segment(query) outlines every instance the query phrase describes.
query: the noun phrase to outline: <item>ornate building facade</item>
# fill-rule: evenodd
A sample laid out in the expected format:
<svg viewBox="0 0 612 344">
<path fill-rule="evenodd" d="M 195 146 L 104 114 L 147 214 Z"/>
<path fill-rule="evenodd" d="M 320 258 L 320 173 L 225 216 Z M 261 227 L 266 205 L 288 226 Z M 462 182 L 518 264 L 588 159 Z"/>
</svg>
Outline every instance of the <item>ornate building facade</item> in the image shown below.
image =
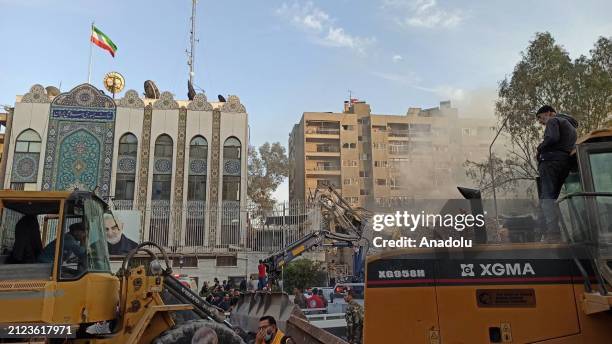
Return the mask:
<svg viewBox="0 0 612 344">
<path fill-rule="evenodd" d="M 139 240 L 151 240 L 174 251 L 189 253 L 227 251 L 233 246 L 243 245 L 246 223 L 245 209 L 246 205 L 248 130 L 248 117 L 245 108 L 237 96 L 229 96 L 226 102 L 209 102 L 204 94 L 199 94 L 191 101 L 175 100 L 170 92 L 162 92 L 159 99 L 141 98 L 135 90 L 126 91 L 122 98 L 114 100 L 90 84 L 83 84 L 52 98 L 41 85 L 34 85 L 24 96 L 17 96 L 15 107 L 9 115 L 2 167 L 4 188 L 27 190 L 91 190 L 114 204 L 115 209 L 138 210 L 142 214 Z"/>
</svg>

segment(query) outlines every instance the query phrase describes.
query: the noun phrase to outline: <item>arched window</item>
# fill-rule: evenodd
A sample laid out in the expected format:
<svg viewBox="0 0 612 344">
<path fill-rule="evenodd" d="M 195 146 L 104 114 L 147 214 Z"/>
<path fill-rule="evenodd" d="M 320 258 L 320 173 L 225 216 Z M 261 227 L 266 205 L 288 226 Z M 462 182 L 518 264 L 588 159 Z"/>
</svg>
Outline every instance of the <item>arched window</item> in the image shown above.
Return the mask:
<svg viewBox="0 0 612 344">
<path fill-rule="evenodd" d="M 208 145 L 207 140 L 201 136 L 195 136 L 190 143 L 189 149 L 188 192 L 187 199 L 190 201 L 206 201 L 206 189 L 207 167 Z"/>
<path fill-rule="evenodd" d="M 133 201 L 134 197 L 135 187 L 136 168 L 138 148 L 138 139 L 133 133 L 126 133 L 119 139 L 118 154 L 118 163 L 116 177 L 115 192 L 114 199 L 118 201 L 126 200 L 127 201 Z"/>
<path fill-rule="evenodd" d="M 207 168 L 208 146 L 207 140 L 201 136 L 196 136 L 190 141 L 189 150 L 188 171 L 187 210 L 186 233 L 185 242 L 187 246 L 200 246 L 204 245 L 205 233 L 205 207 L 207 188 Z"/>
<path fill-rule="evenodd" d="M 230 137 L 224 142 L 223 151 L 223 171 L 222 196 L 221 245 L 235 245 L 239 244 L 240 236 L 240 217 L 241 163 L 241 145 L 239 140 L 234 137 Z"/>
<path fill-rule="evenodd" d="M 223 148 L 223 201 L 240 201 L 240 187 L 241 165 L 240 161 L 241 157 L 241 145 L 239 140 L 233 136 L 225 140 Z"/>
<path fill-rule="evenodd" d="M 172 158 L 173 156 L 173 140 L 167 134 L 161 134 L 155 142 L 153 174 L 151 200 L 151 210 L 149 234 L 149 240 L 166 247 L 168 241 L 168 235 L 170 227 L 170 211 L 171 185 L 173 166 Z"/>
<path fill-rule="evenodd" d="M 31 129 L 27 129 L 20 134 L 17 138 L 16 142 L 15 151 L 16 152 L 40 153 L 41 147 L 41 139 L 39 134 L 35 131 Z"/>
<path fill-rule="evenodd" d="M 152 200 L 165 200 L 169 201 L 171 196 L 171 181 L 173 166 L 172 162 L 173 150 L 173 140 L 167 134 L 162 134 L 157 139 L 155 145 L 152 190 Z"/>
<path fill-rule="evenodd" d="M 41 137 L 35 130 L 27 129 L 20 134 L 16 139 L 13 160 L 11 183 L 11 189 L 20 190 L 35 190 L 37 181 L 39 160 L 41 148 Z"/>
<path fill-rule="evenodd" d="M 224 146 L 224 159 L 240 159 L 241 155 L 241 145 L 240 141 L 236 138 L 234 137 L 230 137 L 225 141 Z"/>
</svg>

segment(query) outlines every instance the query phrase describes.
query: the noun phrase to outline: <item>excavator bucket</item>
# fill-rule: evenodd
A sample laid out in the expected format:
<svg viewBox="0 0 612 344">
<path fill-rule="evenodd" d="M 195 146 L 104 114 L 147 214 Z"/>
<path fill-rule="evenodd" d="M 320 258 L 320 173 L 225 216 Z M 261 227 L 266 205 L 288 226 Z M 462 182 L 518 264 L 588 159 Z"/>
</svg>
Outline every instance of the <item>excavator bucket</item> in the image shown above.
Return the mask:
<svg viewBox="0 0 612 344">
<path fill-rule="evenodd" d="M 345 341 L 309 323 L 302 311 L 291 301 L 286 293 L 256 292 L 258 293 L 249 293 L 242 296 L 230 314 L 230 322 L 235 328 L 239 328 L 249 335 L 254 336 L 259 326 L 259 319 L 263 316 L 268 315 L 274 317 L 279 328 L 288 335 L 296 339 L 297 343 L 312 344 L 347 344 Z"/>
</svg>

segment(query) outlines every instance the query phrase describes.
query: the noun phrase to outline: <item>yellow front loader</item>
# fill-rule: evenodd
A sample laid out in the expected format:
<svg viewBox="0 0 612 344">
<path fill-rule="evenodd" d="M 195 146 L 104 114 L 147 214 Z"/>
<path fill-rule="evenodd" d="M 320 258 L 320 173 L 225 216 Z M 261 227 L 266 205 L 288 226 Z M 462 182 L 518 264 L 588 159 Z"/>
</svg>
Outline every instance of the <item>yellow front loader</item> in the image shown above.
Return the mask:
<svg viewBox="0 0 612 344">
<path fill-rule="evenodd" d="M 217 309 L 207 304 L 189 289 L 182 286 L 173 276 L 163 249 L 150 242 L 142 243 L 125 257 L 122 267 L 117 274 L 111 274 L 103 216 L 108 211 L 105 203 L 89 192 L 0 191 L 0 249 L 0 342 L 17 342 L 40 338 L 43 342 L 110 343 L 190 343 L 195 331 L 207 326 L 215 331 L 221 343 L 244 343 Z M 157 256 L 163 257 L 163 261 L 158 260 Z"/>
</svg>

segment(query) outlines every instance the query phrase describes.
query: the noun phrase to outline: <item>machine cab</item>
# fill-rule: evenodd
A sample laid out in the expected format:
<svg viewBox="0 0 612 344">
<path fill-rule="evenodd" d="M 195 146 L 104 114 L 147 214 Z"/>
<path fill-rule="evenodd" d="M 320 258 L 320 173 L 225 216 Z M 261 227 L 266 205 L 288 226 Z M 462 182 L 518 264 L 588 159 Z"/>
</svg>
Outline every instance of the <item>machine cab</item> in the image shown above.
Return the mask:
<svg viewBox="0 0 612 344">
<path fill-rule="evenodd" d="M 584 247 L 596 264 L 602 275 L 612 286 L 612 129 L 602 129 L 591 133 L 577 142 L 576 155 L 578 166 L 576 173 L 570 174 L 565 185 L 565 195 L 558 201 L 562 216 L 562 224 L 567 234 L 570 243 Z"/>
<path fill-rule="evenodd" d="M 70 307 L 77 304 L 87 305 L 86 295 L 93 292 L 96 285 L 106 285 L 102 290 L 116 288 L 117 279 L 111 275 L 103 217 L 106 205 L 95 196 L 87 192 L 57 192 L 11 191 L 0 191 L 0 295 L 5 292 L 7 296 L 0 298 L 0 308 L 15 310 L 0 316 L 0 322 L 30 321 L 53 322 L 78 322 L 82 319 L 83 307 Z M 80 289 L 82 296 L 76 296 L 67 292 L 73 288 Z M 101 317 L 112 317 L 112 308 L 109 314 Z M 61 299 L 71 299 L 67 303 Z"/>
</svg>

